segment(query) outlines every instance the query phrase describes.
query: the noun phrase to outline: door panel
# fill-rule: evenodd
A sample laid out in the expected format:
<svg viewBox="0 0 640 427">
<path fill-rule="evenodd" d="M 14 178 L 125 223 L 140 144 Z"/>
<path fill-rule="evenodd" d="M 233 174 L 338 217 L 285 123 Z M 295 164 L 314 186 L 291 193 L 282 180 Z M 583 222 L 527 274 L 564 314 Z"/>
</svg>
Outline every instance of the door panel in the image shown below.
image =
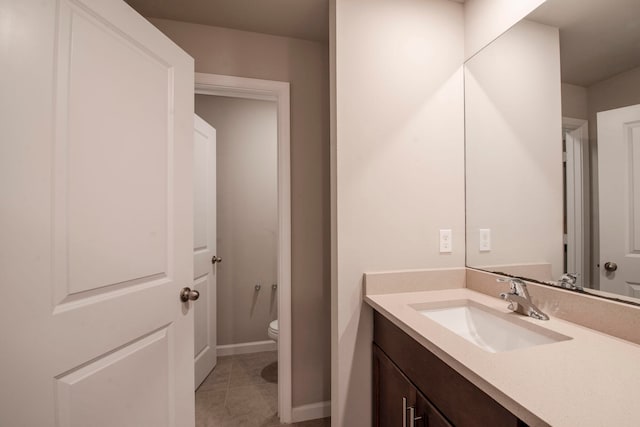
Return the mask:
<svg viewBox="0 0 640 427">
<path fill-rule="evenodd" d="M 198 356 L 201 356 L 202 352 L 208 350 L 210 326 L 208 324 L 208 314 L 211 309 L 208 305 L 209 295 L 209 279 L 208 274 L 195 280 L 194 287 L 200 294 L 199 304 L 195 307 L 194 314 L 194 328 L 195 332 L 194 347 L 194 354 L 197 362 Z M 198 377 L 196 377 L 195 383 L 196 389 L 201 382 L 198 382 Z"/>
<path fill-rule="evenodd" d="M 0 84 L 0 140 L 5 141 L 0 158 L 0 192 L 2 196 L 0 254 L 0 282 L 4 295 L 19 294 L 12 298 L 0 298 L 0 334 L 3 338 L 3 350 L 0 354 L 0 418 L 5 426 L 192 426 L 194 422 L 193 379 L 193 303 L 181 303 L 179 289 L 192 283 L 193 194 L 192 190 L 193 136 L 193 60 L 122 1 L 62 0 L 55 2 L 8 1 L 3 3 L 3 19 L 7 18 L 0 65 L 6 71 Z"/>
<path fill-rule="evenodd" d="M 64 94 L 56 109 L 56 128 L 54 172 L 55 191 L 54 195 L 55 227 L 59 233 L 54 243 L 60 256 L 56 258 L 56 279 L 58 303 L 141 284 L 167 276 L 170 231 L 168 221 L 170 200 L 169 175 L 172 171 L 171 151 L 174 142 L 170 133 L 171 71 L 167 63 L 161 62 L 146 50 L 138 48 L 136 39 L 122 35 L 86 10 L 63 0 L 60 11 L 58 63 L 63 65 L 57 75 L 57 94 Z"/>
<path fill-rule="evenodd" d="M 195 388 L 199 386 L 215 366 L 217 354 L 216 347 L 216 307 L 217 295 L 216 280 L 217 265 L 211 262 L 216 253 L 216 132 L 212 126 L 196 115 L 194 119 L 194 250 L 194 277 L 195 289 L 200 292 L 200 302 L 195 308 Z"/>
<path fill-rule="evenodd" d="M 129 425 L 162 427 L 168 425 L 171 389 L 169 374 L 173 374 L 170 359 L 170 332 L 168 328 L 163 328 L 112 353 L 62 375 L 56 378 L 56 399 L 59 403 L 57 415 L 59 427 L 112 426 Z"/>
<path fill-rule="evenodd" d="M 633 297 L 640 297 L 640 104 L 598 113 L 598 167 L 600 231 L 600 288 L 605 291 Z M 604 267 L 607 262 L 617 263 L 617 271 L 607 271 Z"/>
</svg>

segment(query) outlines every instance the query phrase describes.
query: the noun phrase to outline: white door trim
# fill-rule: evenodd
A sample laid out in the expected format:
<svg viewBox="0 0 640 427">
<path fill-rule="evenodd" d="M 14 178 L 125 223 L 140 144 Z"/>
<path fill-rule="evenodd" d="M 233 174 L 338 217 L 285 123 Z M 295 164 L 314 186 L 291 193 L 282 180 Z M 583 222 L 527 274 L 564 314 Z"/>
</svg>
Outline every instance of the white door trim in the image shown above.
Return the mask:
<svg viewBox="0 0 640 427">
<path fill-rule="evenodd" d="M 290 423 L 292 419 L 291 314 L 291 194 L 290 171 L 290 86 L 288 82 L 266 80 L 202 73 L 195 73 L 195 93 L 199 94 L 274 101 L 277 105 L 278 157 L 278 264 L 277 268 L 278 286 L 278 315 L 279 325 L 278 348 L 278 410 L 281 422 Z"/>
<path fill-rule="evenodd" d="M 566 177 L 567 231 L 567 272 L 578 273 L 578 284 L 585 286 L 590 285 L 589 269 L 584 265 L 589 263 L 585 258 L 585 252 L 589 252 L 589 237 L 585 232 L 585 227 L 589 220 L 589 213 L 587 207 L 589 202 L 586 198 L 588 190 L 584 188 L 584 177 L 589 175 L 588 166 L 584 159 L 588 153 L 585 144 L 588 144 L 588 130 L 586 126 L 580 140 L 570 145 L 567 141 L 566 152 Z M 562 121 L 563 129 L 574 131 L 586 124 L 587 120 L 563 117 Z"/>
</svg>

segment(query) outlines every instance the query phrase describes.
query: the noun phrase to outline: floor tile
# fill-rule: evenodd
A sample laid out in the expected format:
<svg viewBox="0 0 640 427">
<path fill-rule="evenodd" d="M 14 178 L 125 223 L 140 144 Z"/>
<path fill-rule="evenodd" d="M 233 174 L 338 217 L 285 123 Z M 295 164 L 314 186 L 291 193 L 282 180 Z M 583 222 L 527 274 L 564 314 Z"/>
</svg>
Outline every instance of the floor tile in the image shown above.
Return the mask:
<svg viewBox="0 0 640 427">
<path fill-rule="evenodd" d="M 203 391 L 226 390 L 228 386 L 233 362 L 233 359 L 229 357 L 220 357 L 218 360 L 215 368 L 204 381 L 196 391 Z"/>
<path fill-rule="evenodd" d="M 225 411 L 226 390 L 221 391 L 197 391 L 195 397 L 195 411 L 196 427 L 208 427 L 213 424 L 215 418 L 224 413 Z"/>
<path fill-rule="evenodd" d="M 268 378 L 262 377 L 262 372 L 265 368 L 277 362 L 277 352 L 263 352 L 237 356 L 234 360 L 229 381 L 229 388 L 242 386 L 266 384 L 269 383 Z"/>
<path fill-rule="evenodd" d="M 279 423 L 277 397 L 277 352 L 263 352 L 243 355 L 220 357 L 215 368 L 198 389 L 195 394 L 196 408 L 196 427 L 269 427 L 286 426 Z M 330 427 L 330 418 L 315 420 L 285 425 L 293 427 Z"/>
</svg>

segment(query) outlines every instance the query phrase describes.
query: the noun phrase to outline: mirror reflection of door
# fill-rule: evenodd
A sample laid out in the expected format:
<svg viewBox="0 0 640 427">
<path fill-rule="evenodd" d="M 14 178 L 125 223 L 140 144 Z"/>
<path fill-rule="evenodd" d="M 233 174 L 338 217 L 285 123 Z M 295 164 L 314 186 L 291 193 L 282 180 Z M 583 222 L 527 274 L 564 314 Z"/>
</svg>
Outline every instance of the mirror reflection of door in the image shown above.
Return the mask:
<svg viewBox="0 0 640 427">
<path fill-rule="evenodd" d="M 576 284 L 580 286 L 590 283 L 589 270 L 589 255 L 585 248 L 588 244 L 588 221 L 585 217 L 588 213 L 588 182 L 584 182 L 589 172 L 585 163 L 588 147 L 588 124 L 586 120 L 563 118 L 564 137 L 565 189 L 565 239 L 565 271 L 577 274 Z"/>
<path fill-rule="evenodd" d="M 640 104 L 602 112 L 597 114 L 598 140 L 599 223 L 600 235 L 600 289 L 605 291 L 627 296 L 640 297 Z"/>
</svg>

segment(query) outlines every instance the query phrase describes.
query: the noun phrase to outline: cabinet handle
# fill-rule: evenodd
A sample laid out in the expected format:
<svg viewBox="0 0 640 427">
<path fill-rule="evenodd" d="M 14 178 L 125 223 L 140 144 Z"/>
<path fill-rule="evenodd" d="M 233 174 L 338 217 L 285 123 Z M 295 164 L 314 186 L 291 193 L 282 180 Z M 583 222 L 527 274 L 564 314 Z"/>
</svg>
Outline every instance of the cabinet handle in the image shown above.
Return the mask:
<svg viewBox="0 0 640 427">
<path fill-rule="evenodd" d="M 415 407 L 413 406 L 407 407 L 407 401 L 406 397 L 402 397 L 402 412 L 403 416 L 402 425 L 403 427 L 407 427 L 407 412 L 409 413 L 409 417 L 410 423 L 409 427 L 415 427 L 415 421 L 421 420 L 423 417 L 415 417 Z"/>
<path fill-rule="evenodd" d="M 407 417 L 407 401 L 406 397 L 403 397 L 402 400 L 402 414 L 403 418 L 402 423 L 402 427 L 407 427 L 407 421 L 406 423 Z"/>
<path fill-rule="evenodd" d="M 409 414 L 410 426 L 408 427 L 415 427 L 415 421 L 421 420 L 423 418 L 421 417 L 415 417 L 415 406 L 414 408 L 413 406 L 408 408 Z"/>
</svg>

